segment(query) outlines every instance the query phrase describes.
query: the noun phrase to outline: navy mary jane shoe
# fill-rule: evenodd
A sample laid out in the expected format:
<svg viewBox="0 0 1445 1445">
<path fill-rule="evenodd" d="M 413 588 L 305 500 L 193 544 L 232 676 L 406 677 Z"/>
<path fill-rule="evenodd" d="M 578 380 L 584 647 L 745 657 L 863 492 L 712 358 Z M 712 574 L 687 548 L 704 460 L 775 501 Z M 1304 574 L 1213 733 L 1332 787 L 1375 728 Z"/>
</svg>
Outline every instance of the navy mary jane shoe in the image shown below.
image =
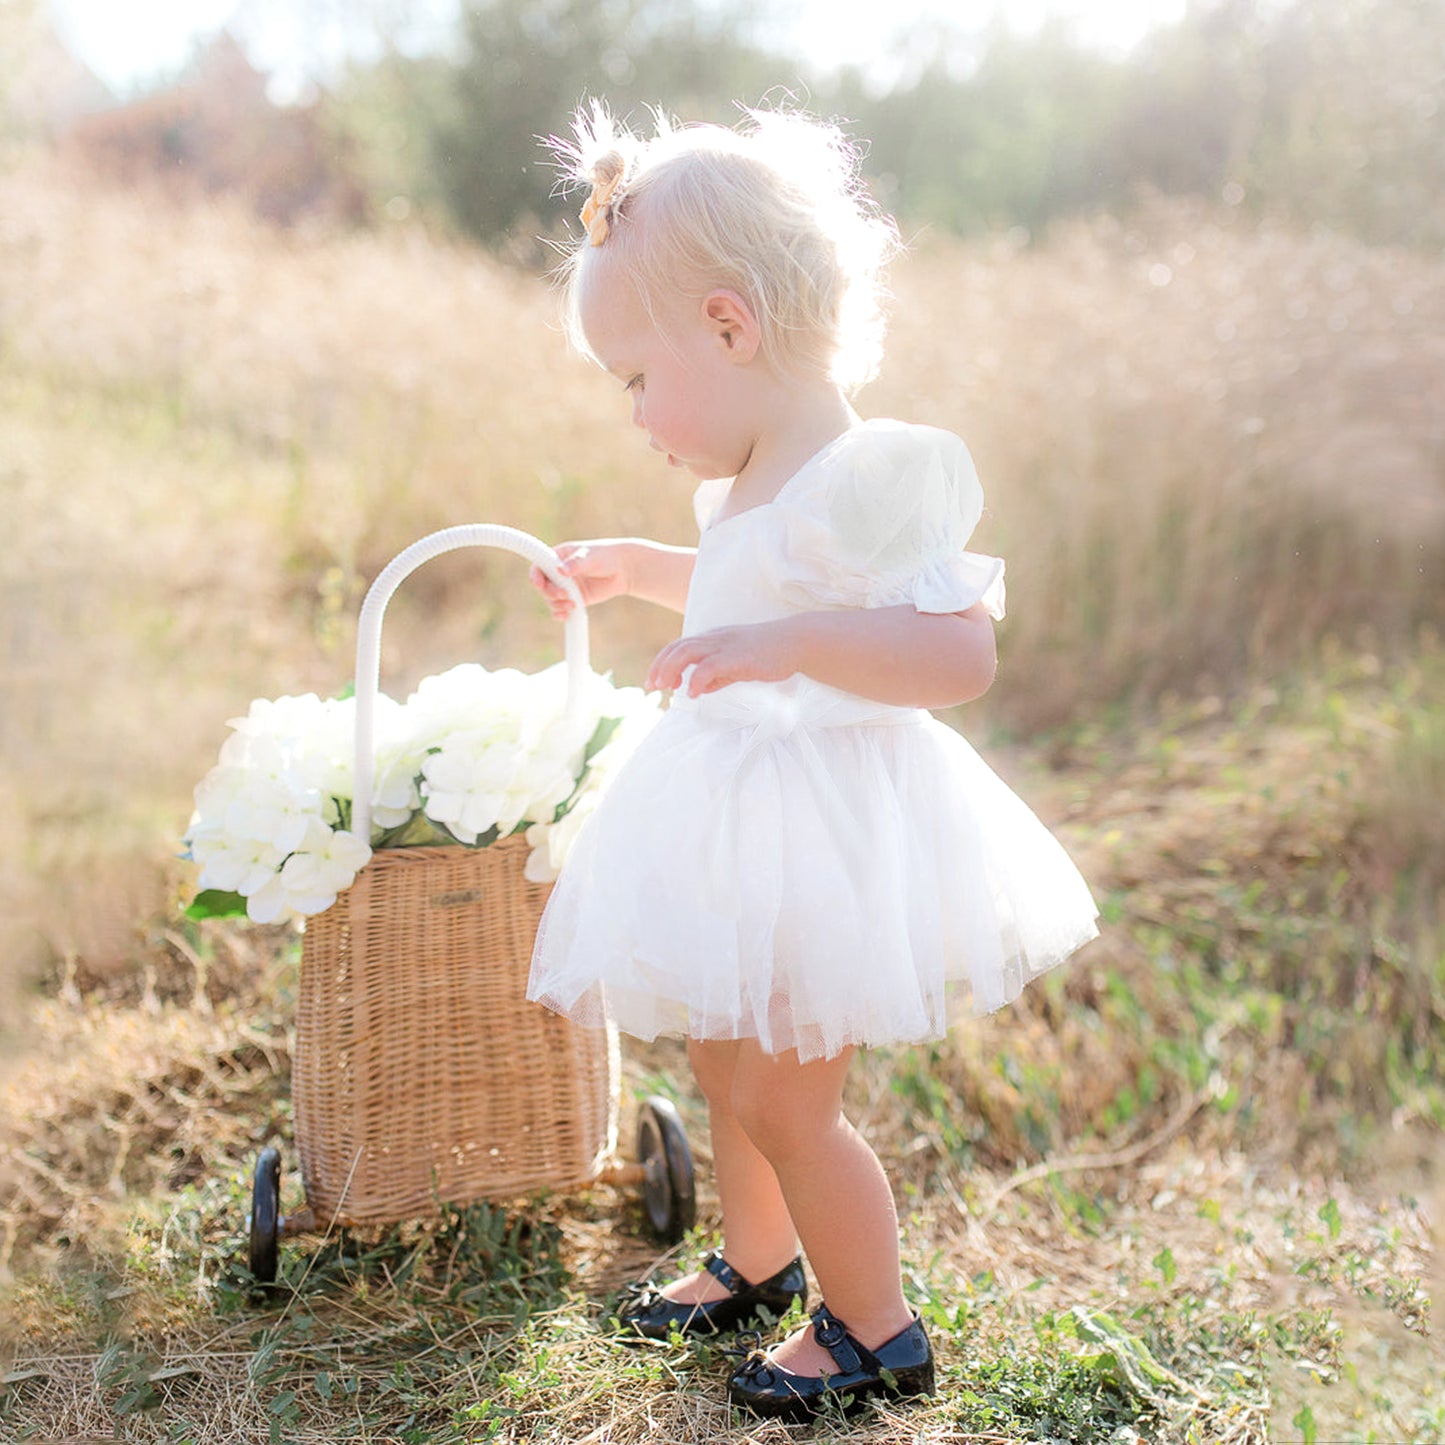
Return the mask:
<svg viewBox="0 0 1445 1445">
<path fill-rule="evenodd" d="M 728 1388 L 730 1402 L 757 1415 L 804 1420 L 828 1408 L 852 1408 L 874 1395 L 904 1398 L 933 1394 L 935 1386 L 934 1362 L 930 1342 L 917 1316 L 906 1329 L 873 1351 L 864 1347 L 823 1304 L 811 1315 L 815 1340 L 827 1350 L 838 1370 L 819 1377 L 794 1374 L 775 1363 L 759 1347 L 733 1373 Z"/>
<path fill-rule="evenodd" d="M 783 1316 L 795 1301 L 806 1303 L 806 1279 L 800 1257 L 769 1278 L 756 1285 L 740 1276 L 716 1250 L 707 1257 L 702 1267 L 730 1291 L 721 1299 L 703 1303 L 686 1303 L 670 1299 L 650 1282 L 628 1286 L 630 1296 L 620 1307 L 617 1314 L 624 1328 L 651 1340 L 667 1340 L 675 1330 L 684 1335 L 708 1335 L 756 1322 L 764 1313 L 773 1321 Z"/>
</svg>

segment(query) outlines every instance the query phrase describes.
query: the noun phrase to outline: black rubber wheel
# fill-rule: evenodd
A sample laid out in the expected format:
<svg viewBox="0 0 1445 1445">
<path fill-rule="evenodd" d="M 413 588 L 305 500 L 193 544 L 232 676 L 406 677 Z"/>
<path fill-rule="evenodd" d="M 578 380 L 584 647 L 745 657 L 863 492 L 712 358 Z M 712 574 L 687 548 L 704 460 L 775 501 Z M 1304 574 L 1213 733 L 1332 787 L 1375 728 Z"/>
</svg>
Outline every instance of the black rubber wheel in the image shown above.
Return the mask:
<svg viewBox="0 0 1445 1445">
<path fill-rule="evenodd" d="M 277 1274 L 278 1256 L 278 1240 L 281 1220 L 279 1211 L 281 1162 L 278 1149 L 273 1146 L 263 1150 L 257 1162 L 253 1186 L 249 1239 L 249 1268 L 252 1275 L 259 1283 L 267 1285 L 274 1283 Z"/>
<path fill-rule="evenodd" d="M 643 1185 L 643 1203 L 648 1222 L 654 1232 L 665 1242 L 678 1242 L 696 1221 L 695 1173 L 691 1151 L 677 1110 L 669 1100 L 654 1095 L 643 1102 L 638 1125 L 638 1159 L 647 1172 Z"/>
</svg>

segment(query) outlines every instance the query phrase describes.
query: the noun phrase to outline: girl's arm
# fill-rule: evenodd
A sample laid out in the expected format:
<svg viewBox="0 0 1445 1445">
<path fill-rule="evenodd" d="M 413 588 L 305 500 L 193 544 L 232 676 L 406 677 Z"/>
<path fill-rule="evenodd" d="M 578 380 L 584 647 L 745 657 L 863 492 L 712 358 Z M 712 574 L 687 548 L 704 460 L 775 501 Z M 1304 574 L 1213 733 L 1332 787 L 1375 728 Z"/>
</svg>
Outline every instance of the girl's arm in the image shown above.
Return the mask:
<svg viewBox="0 0 1445 1445">
<path fill-rule="evenodd" d="M 882 608 L 808 612 L 769 622 L 722 628 L 677 640 L 657 654 L 645 685 L 650 689 L 679 689 L 685 668 L 692 667 L 687 692 L 694 697 L 743 680 L 779 681 L 799 672 L 831 686 L 881 702 L 910 707 L 942 708 L 970 701 L 986 692 L 993 679 L 996 659 L 992 622 L 981 604 L 956 614 L 924 614 L 907 605 Z"/>
<path fill-rule="evenodd" d="M 638 538 L 625 538 L 563 543 L 556 550 L 563 563 L 563 570 L 577 585 L 587 607 L 616 596 L 629 595 L 683 612 L 697 549 L 671 546 Z M 531 568 L 530 579 L 543 594 L 555 618 L 565 620 L 573 608 L 569 597 L 536 567 Z"/>
</svg>

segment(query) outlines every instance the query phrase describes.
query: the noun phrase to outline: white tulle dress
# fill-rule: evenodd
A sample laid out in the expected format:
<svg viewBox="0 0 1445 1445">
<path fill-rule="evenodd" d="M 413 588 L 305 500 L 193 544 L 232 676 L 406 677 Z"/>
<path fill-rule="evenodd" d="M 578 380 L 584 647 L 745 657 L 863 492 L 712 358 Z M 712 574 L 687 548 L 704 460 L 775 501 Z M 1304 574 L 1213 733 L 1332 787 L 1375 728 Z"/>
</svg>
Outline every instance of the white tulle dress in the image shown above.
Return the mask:
<svg viewBox="0 0 1445 1445">
<path fill-rule="evenodd" d="M 1060 844 L 958 733 L 925 711 L 881 704 L 798 675 L 781 684 L 743 682 L 693 700 L 679 695 L 621 770 L 575 843 L 547 907 L 536 941 L 528 995 L 584 1025 L 615 1024 L 636 1037 L 755 1038 L 772 1054 L 795 1049 L 802 1060 L 833 1056 L 845 1046 L 924 1041 L 942 1036 L 955 1012 L 996 1010 L 1096 934 L 1096 908 L 1085 883 Z M 729 484 L 704 482 L 696 494 L 701 536 L 683 624 L 685 634 L 813 610 L 913 605 L 925 613 L 957 612 L 981 602 L 995 618 L 1003 615 L 1003 562 L 964 550 L 982 510 L 982 493 L 964 443 L 945 431 L 878 419 L 857 424 L 808 461 L 767 505 L 714 521 Z"/>
</svg>

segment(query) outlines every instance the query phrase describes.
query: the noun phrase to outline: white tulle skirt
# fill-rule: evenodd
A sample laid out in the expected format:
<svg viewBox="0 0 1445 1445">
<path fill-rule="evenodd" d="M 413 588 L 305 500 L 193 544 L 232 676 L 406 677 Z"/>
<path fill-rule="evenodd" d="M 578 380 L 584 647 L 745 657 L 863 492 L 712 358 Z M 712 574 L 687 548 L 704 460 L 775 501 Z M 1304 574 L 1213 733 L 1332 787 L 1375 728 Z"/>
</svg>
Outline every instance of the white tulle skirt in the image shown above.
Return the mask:
<svg viewBox="0 0 1445 1445">
<path fill-rule="evenodd" d="M 645 1040 L 669 1033 L 701 1039 L 755 1038 L 771 1054 L 795 1049 L 802 1060 L 832 1056 L 844 1048 L 940 1038 L 954 1013 L 996 1010 L 1096 934 L 1096 909 L 1086 885 L 1060 844 L 960 735 L 924 711 L 886 707 L 795 678 L 792 685 L 739 684 L 695 701 L 679 698 L 619 773 L 577 839 L 546 910 L 536 942 L 528 995 L 583 1025 L 602 1025 L 609 1013 L 620 1029 Z"/>
</svg>

